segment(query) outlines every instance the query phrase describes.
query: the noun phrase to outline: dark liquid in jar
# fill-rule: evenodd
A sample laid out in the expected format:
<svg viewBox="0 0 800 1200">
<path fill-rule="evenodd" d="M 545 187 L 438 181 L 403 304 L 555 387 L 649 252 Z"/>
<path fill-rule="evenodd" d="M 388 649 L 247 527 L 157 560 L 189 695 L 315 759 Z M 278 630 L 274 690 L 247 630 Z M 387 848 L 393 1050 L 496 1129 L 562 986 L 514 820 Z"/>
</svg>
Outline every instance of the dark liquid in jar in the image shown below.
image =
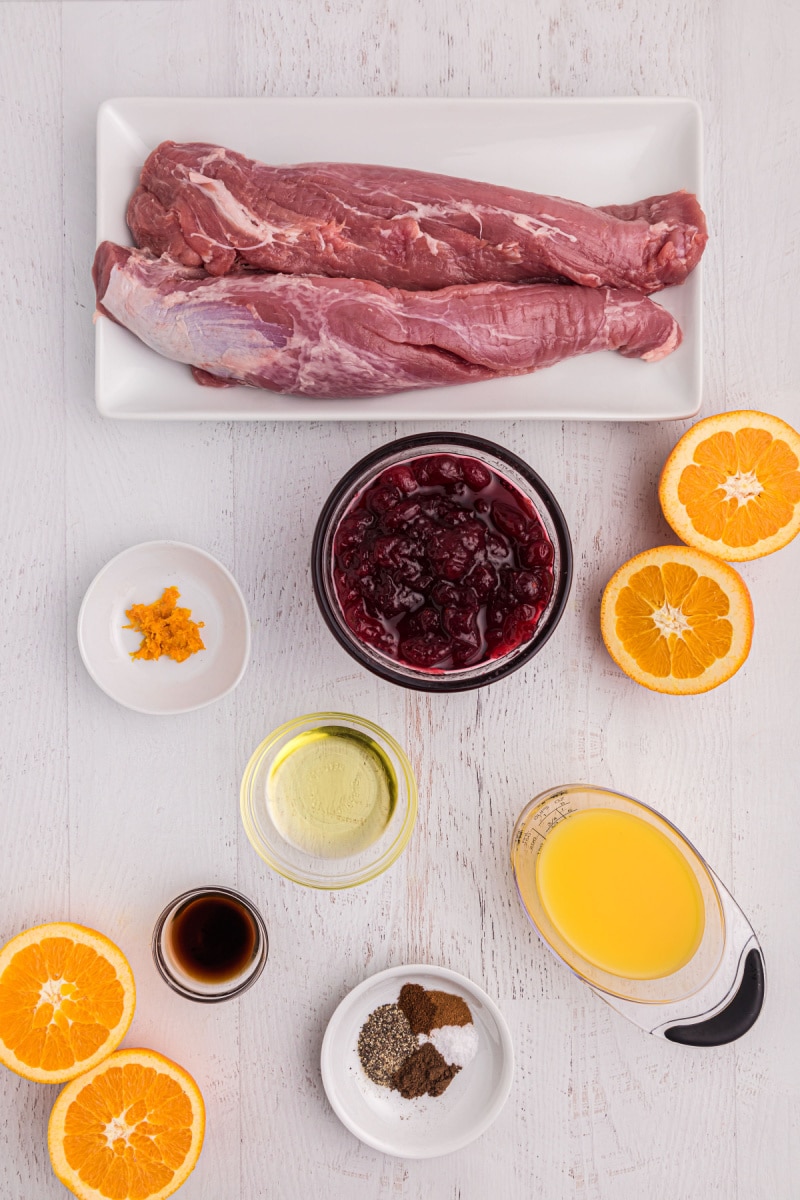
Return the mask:
<svg viewBox="0 0 800 1200">
<path fill-rule="evenodd" d="M 172 922 L 169 931 L 170 948 L 178 965 L 185 974 L 202 983 L 212 984 L 225 982 L 241 974 L 252 962 L 257 940 L 256 924 L 248 911 L 235 899 L 220 895 L 209 895 L 192 900 L 179 910 Z"/>
</svg>

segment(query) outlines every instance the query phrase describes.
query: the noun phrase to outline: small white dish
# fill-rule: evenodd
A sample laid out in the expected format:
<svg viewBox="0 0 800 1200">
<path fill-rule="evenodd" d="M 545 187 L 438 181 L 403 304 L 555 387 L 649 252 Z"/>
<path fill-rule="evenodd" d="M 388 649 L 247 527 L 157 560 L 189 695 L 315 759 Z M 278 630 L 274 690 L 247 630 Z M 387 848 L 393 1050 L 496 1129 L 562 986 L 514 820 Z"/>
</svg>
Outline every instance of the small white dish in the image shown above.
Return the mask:
<svg viewBox="0 0 800 1200">
<path fill-rule="evenodd" d="M 79 611 L 77 635 L 80 652 L 87 671 L 100 688 L 120 704 L 139 712 L 157 715 L 176 714 L 195 710 L 223 697 L 239 683 L 250 657 L 250 623 L 243 595 L 230 572 L 206 551 L 177 541 L 152 541 L 130 547 L 108 562 L 90 584 Z M 180 664 L 164 656 L 154 661 L 135 660 L 130 655 L 141 645 L 141 635 L 128 628 L 126 612 L 134 603 L 152 604 L 172 585 L 180 591 L 179 605 L 191 609 L 192 619 L 203 623 L 201 634 L 205 647 Z"/>
<path fill-rule="evenodd" d="M 702 132 L 700 107 L 690 99 L 657 97 L 505 99 L 397 98 L 236 98 L 134 97 L 108 100 L 99 109 L 97 127 L 97 239 L 131 243 L 124 215 L 146 156 L 163 140 L 215 142 L 268 163 L 296 163 L 333 160 L 403 166 L 567 197 L 591 205 L 623 204 L 684 188 L 702 197 Z M 649 421 L 689 418 L 700 408 L 702 381 L 702 262 L 684 285 L 659 292 L 654 298 L 676 316 L 685 335 L 682 347 L 659 363 L 647 364 L 607 352 L 578 357 L 528 375 L 370 398 L 323 400 L 284 395 L 242 386 L 221 389 L 196 384 L 188 367 L 161 357 L 107 317 L 96 321 L 96 405 L 102 415 L 118 419 L 197 420 L 288 420 L 292 421 L 521 419 Z"/>
<path fill-rule="evenodd" d="M 458 1151 L 483 1134 L 498 1116 L 508 1098 L 513 1078 L 514 1058 L 510 1030 L 496 1005 L 482 989 L 461 975 L 444 968 L 422 965 L 392 967 L 363 981 L 346 996 L 331 1017 L 322 1043 L 321 1076 L 330 1105 L 343 1124 L 364 1143 L 388 1155 L 417 1159 L 437 1157 Z M 408 982 L 462 996 L 470 1008 L 479 1037 L 479 1048 L 473 1061 L 458 1073 L 442 1096 L 404 1100 L 398 1093 L 373 1083 L 362 1070 L 357 1051 L 358 1033 L 372 1011 L 383 1004 L 396 1003 L 402 986 Z"/>
</svg>

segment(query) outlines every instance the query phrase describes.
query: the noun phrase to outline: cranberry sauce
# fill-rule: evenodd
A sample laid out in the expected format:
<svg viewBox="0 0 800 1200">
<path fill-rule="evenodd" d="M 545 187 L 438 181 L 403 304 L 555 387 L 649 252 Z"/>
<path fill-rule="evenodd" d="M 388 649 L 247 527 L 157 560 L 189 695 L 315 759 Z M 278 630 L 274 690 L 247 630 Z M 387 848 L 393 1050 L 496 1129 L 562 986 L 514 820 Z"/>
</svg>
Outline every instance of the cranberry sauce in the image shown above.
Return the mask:
<svg viewBox="0 0 800 1200">
<path fill-rule="evenodd" d="M 509 481 L 475 458 L 454 454 L 417 457 L 384 470 L 351 504 L 336 528 L 333 544 L 333 577 L 345 622 L 356 637 L 396 661 L 417 669 L 441 671 L 463 669 L 503 656 L 531 639 L 554 588 L 553 546 L 532 503 Z"/>
</svg>

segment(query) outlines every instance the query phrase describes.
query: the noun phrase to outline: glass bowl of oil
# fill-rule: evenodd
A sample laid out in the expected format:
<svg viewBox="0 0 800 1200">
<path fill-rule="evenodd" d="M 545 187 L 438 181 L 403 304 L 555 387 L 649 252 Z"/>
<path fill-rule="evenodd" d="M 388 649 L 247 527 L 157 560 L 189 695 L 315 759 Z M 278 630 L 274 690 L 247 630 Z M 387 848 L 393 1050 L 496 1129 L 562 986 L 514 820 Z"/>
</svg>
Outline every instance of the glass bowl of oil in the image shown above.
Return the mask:
<svg viewBox="0 0 800 1200">
<path fill-rule="evenodd" d="M 254 849 L 272 869 L 294 882 L 314 888 L 332 890 L 356 886 L 374 879 L 395 862 L 409 841 L 417 814 L 417 788 L 411 765 L 403 749 L 386 731 L 362 717 L 336 712 L 322 712 L 299 717 L 280 726 L 257 747 L 246 768 L 241 785 L 241 813 L 245 830 Z"/>
</svg>

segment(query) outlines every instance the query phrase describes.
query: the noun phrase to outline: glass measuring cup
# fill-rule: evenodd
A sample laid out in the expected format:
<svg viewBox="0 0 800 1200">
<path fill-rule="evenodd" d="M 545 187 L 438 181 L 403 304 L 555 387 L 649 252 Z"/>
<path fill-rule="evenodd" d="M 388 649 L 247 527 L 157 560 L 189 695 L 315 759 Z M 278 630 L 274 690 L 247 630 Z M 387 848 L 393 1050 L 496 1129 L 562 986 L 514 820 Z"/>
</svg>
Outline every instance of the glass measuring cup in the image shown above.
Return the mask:
<svg viewBox="0 0 800 1200">
<path fill-rule="evenodd" d="M 672 1040 L 701 1045 L 721 1044 L 740 1036 L 753 1024 L 762 1007 L 764 991 L 763 961 L 755 934 L 741 910 L 699 853 L 678 829 L 652 808 L 619 793 L 587 785 L 567 785 L 544 792 L 525 806 L 512 835 L 511 860 L 520 900 L 539 937 L 554 954 L 610 1004 L 647 1031 Z M 680 854 L 698 886 L 704 913 L 703 933 L 691 958 L 679 969 L 658 978 L 636 979 L 610 973 L 583 956 L 556 928 L 538 891 L 536 865 L 547 838 L 558 824 L 576 813 L 592 809 L 605 809 L 638 817 L 663 835 Z"/>
</svg>

